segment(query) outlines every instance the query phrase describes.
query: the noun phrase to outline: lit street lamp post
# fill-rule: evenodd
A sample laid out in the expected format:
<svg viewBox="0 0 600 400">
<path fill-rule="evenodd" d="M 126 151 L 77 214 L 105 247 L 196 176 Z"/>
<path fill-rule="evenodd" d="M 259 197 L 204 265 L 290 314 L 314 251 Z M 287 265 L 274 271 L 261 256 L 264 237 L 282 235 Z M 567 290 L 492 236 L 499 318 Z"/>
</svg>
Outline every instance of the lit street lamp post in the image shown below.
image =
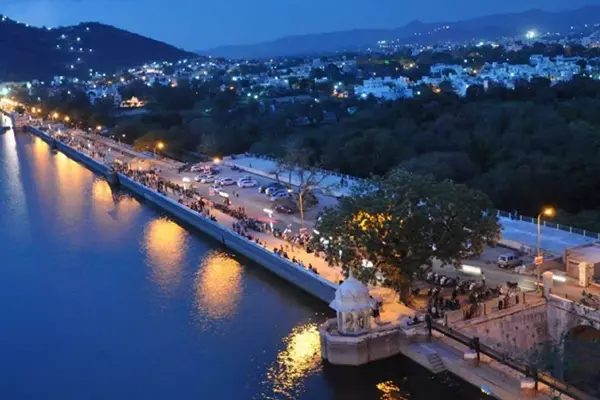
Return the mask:
<svg viewBox="0 0 600 400">
<path fill-rule="evenodd" d="M 161 150 L 163 150 L 165 146 L 164 143 L 159 141 L 154 148 L 154 154 L 156 159 L 157 154 L 157 150 L 163 151 Z"/>
<path fill-rule="evenodd" d="M 540 280 L 541 276 L 540 272 L 541 266 L 543 259 L 542 260 L 541 239 L 541 218 L 543 214 L 545 217 L 552 218 L 555 214 L 555 209 L 551 207 L 546 207 L 537 215 L 537 256 L 535 262 L 537 265 L 537 277 L 538 289 L 540 286 Z"/>
</svg>

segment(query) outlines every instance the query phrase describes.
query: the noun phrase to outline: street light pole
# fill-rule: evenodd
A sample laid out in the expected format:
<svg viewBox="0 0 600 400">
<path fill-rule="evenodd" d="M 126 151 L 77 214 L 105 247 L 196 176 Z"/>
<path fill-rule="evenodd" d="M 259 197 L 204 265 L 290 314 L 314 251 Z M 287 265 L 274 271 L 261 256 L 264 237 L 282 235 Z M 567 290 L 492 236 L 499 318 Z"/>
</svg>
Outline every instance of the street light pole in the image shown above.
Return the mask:
<svg viewBox="0 0 600 400">
<path fill-rule="evenodd" d="M 542 257 L 541 240 L 541 219 L 542 215 L 550 218 L 554 216 L 556 211 L 553 207 L 546 207 L 537 215 L 537 255 L 535 261 L 537 269 L 537 285 L 539 289 L 541 285 L 541 265 L 543 261 Z"/>
<path fill-rule="evenodd" d="M 542 213 L 539 213 L 537 217 L 537 255 L 536 259 L 537 275 L 537 282 L 538 290 L 540 287 L 541 263 L 539 263 L 539 258 L 541 255 L 541 217 Z"/>
</svg>

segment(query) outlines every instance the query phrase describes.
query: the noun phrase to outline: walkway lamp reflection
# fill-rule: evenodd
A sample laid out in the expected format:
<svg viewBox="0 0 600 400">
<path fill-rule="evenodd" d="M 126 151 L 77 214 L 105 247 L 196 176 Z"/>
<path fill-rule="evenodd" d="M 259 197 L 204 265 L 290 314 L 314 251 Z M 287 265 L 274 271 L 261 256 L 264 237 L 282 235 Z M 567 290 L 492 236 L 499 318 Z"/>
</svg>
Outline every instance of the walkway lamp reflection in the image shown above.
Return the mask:
<svg viewBox="0 0 600 400">
<path fill-rule="evenodd" d="M 268 215 L 270 220 L 269 223 L 271 231 L 272 233 L 273 231 L 273 218 L 272 220 L 273 214 L 273 210 L 266 208 L 262 210 Z"/>
</svg>

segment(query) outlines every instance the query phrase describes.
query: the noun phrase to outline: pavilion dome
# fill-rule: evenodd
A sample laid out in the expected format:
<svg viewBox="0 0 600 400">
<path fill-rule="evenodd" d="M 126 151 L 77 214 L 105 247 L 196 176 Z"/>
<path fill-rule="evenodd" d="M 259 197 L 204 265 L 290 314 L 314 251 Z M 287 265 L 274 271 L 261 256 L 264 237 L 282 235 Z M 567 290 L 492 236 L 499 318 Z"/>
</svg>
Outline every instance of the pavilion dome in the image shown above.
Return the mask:
<svg viewBox="0 0 600 400">
<path fill-rule="evenodd" d="M 330 303 L 330 307 L 338 312 L 361 311 L 371 308 L 371 300 L 368 287 L 367 286 L 350 275 L 337 289 L 335 295 L 335 299 Z"/>
</svg>

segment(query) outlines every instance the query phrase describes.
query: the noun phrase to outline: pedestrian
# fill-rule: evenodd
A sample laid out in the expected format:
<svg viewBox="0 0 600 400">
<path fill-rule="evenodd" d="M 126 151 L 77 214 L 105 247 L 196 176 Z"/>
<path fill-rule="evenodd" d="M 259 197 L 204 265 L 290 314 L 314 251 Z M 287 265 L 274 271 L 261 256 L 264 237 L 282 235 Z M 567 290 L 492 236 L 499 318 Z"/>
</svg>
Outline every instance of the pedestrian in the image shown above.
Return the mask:
<svg viewBox="0 0 600 400">
<path fill-rule="evenodd" d="M 485 286 L 486 284 L 486 280 L 485 275 L 482 271 L 481 277 L 482 285 Z"/>
</svg>

